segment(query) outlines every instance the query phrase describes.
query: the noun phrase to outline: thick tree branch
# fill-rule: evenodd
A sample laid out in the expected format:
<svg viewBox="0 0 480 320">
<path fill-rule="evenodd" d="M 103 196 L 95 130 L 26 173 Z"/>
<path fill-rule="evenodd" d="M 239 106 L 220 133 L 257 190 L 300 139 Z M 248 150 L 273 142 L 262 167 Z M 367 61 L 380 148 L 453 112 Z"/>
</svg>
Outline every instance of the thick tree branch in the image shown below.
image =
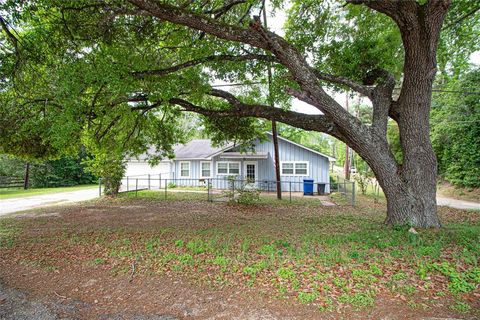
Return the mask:
<svg viewBox="0 0 480 320">
<path fill-rule="evenodd" d="M 371 99 L 373 106 L 373 111 L 372 128 L 375 133 L 382 137 L 386 136 L 388 120 L 389 115 L 393 108 L 393 104 L 392 95 L 395 85 L 395 79 L 393 75 L 388 72 L 384 70 L 377 70 L 377 78 L 381 76 L 381 80 L 374 90 Z"/>
<path fill-rule="evenodd" d="M 15 64 L 14 71 L 15 72 L 20 64 L 21 60 L 21 55 L 19 45 L 19 41 L 15 35 L 11 32 L 7 23 L 3 18 L 4 17 L 0 16 L 0 24 L 1 28 L 5 33 L 9 42 L 13 45 L 16 58 Z"/>
<path fill-rule="evenodd" d="M 208 33 L 222 39 L 244 43 L 260 48 L 267 49 L 267 45 L 261 37 L 251 30 L 236 26 L 226 24 L 200 14 L 196 14 L 181 8 L 176 7 L 171 5 L 150 0 L 127 0 L 132 4 L 136 6 L 143 11 L 149 12 L 154 16 L 168 21 L 173 23 L 182 25 Z"/>
<path fill-rule="evenodd" d="M 207 10 L 203 13 L 209 14 L 213 14 L 215 19 L 217 19 L 222 15 L 226 13 L 230 10 L 235 6 L 247 2 L 244 0 L 233 0 L 228 2 L 223 6 L 218 8 Z"/>
<path fill-rule="evenodd" d="M 228 102 L 231 108 L 219 110 L 210 109 L 195 105 L 185 99 L 177 98 L 170 99 L 169 102 L 180 106 L 185 110 L 201 114 L 210 117 L 252 117 L 263 118 L 269 120 L 274 120 L 307 130 L 313 130 L 327 133 L 340 139 L 344 139 L 337 126 L 324 115 L 309 115 L 296 112 L 259 104 L 247 104 L 242 102 L 230 93 L 222 90 L 214 89 L 210 92 L 210 95 L 220 98 Z"/>
<path fill-rule="evenodd" d="M 183 69 L 191 67 L 210 62 L 229 61 L 251 61 L 255 60 L 260 61 L 267 61 L 271 62 L 277 60 L 272 56 L 258 54 L 254 54 L 238 55 L 224 55 L 213 55 L 192 60 L 173 66 L 168 68 L 140 71 L 133 72 L 132 75 L 136 77 L 155 76 L 163 76 Z"/>
<path fill-rule="evenodd" d="M 372 98 L 373 90 L 373 89 L 367 86 L 363 85 L 348 78 L 344 77 L 331 75 L 329 74 L 323 73 L 317 70 L 314 70 L 315 74 L 319 80 L 327 81 L 328 82 L 343 85 L 348 87 L 356 92 L 360 93 L 361 94 L 370 98 Z"/>
<path fill-rule="evenodd" d="M 299 90 L 294 89 L 290 87 L 286 87 L 288 88 L 285 88 L 286 92 L 290 95 L 308 104 L 313 105 L 315 104 L 315 102 L 306 92 Z"/>
<path fill-rule="evenodd" d="M 354 4 L 362 4 L 376 11 L 384 14 L 388 16 L 394 20 L 397 24 L 401 25 L 405 25 L 409 19 L 407 16 L 412 16 L 416 11 L 419 4 L 414 0 L 346 0 L 347 3 Z"/>
<path fill-rule="evenodd" d="M 18 47 L 18 42 L 19 42 L 15 35 L 11 32 L 5 20 L 4 20 L 2 16 L 0 16 L 0 25 L 3 31 L 6 33 L 7 37 L 14 47 L 16 52 L 19 52 Z"/>
</svg>

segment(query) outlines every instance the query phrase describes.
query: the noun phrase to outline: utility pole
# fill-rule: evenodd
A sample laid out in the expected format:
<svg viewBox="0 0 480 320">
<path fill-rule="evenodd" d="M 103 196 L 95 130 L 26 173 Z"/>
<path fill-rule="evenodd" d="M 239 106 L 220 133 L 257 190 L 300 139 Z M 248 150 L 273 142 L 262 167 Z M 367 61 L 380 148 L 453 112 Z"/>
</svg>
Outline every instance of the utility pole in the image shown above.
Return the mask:
<svg viewBox="0 0 480 320">
<path fill-rule="evenodd" d="M 279 154 L 278 137 L 276 121 L 272 120 L 272 138 L 274 146 L 274 156 L 276 179 L 276 183 L 277 199 L 280 200 L 282 199 L 281 180 Z M 272 74 L 271 65 L 269 61 L 267 70 L 268 74 L 268 81 L 269 99 L 269 103 L 271 107 L 275 107 L 274 106 L 273 96 L 271 91 L 272 81 Z M 263 12 L 264 28 L 267 29 L 266 1 L 264 0 L 263 3 Z"/>
<path fill-rule="evenodd" d="M 348 145 L 346 144 L 344 145 L 346 146 L 345 153 L 345 160 L 344 169 L 345 179 L 350 180 L 350 170 L 349 155 L 350 149 Z M 346 94 L 346 109 L 348 113 L 349 107 L 348 91 Z"/>
</svg>

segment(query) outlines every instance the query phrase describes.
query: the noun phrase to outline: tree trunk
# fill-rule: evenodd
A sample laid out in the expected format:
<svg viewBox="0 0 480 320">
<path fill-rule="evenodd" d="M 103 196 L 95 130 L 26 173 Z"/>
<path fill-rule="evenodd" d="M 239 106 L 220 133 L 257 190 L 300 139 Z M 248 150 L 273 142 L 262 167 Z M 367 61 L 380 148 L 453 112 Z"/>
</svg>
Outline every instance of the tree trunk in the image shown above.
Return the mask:
<svg viewBox="0 0 480 320">
<path fill-rule="evenodd" d="M 433 181 L 421 181 L 422 177 L 418 177 L 416 181 L 412 181 L 399 185 L 384 185 L 383 190 L 387 199 L 387 216 L 385 223 L 391 225 L 407 225 L 424 228 L 437 228 L 442 226 L 437 214 L 435 183 L 435 178 Z M 378 182 L 382 185 L 381 181 Z"/>
<path fill-rule="evenodd" d="M 112 197 L 116 197 L 118 194 L 120 189 L 121 183 L 121 179 L 109 177 L 106 177 L 103 179 L 104 183 L 104 191 L 105 195 Z"/>
<path fill-rule="evenodd" d="M 385 223 L 391 225 L 408 225 L 423 228 L 437 228 L 442 226 L 437 214 L 436 195 L 436 172 L 433 168 L 425 169 L 425 165 L 430 165 L 430 161 L 425 161 L 422 159 L 417 159 L 415 166 L 407 171 L 403 170 L 401 172 L 393 170 L 391 165 L 382 161 L 376 161 L 376 163 L 369 163 L 377 178 L 379 184 L 384 192 L 387 202 L 387 215 Z M 408 181 L 404 177 L 409 176 Z"/>
<path fill-rule="evenodd" d="M 411 151 L 404 151 L 404 161 L 403 165 L 398 164 L 390 150 L 386 139 L 379 137 L 374 141 L 370 141 L 369 146 L 361 145 L 351 146 L 369 164 L 385 194 L 387 201 L 387 215 L 385 223 L 391 225 L 408 225 L 423 228 L 439 228 L 441 224 L 437 214 L 436 197 L 436 161 L 429 139 L 415 138 L 407 134 L 402 138 L 418 145 L 416 158 L 412 158 Z"/>
</svg>

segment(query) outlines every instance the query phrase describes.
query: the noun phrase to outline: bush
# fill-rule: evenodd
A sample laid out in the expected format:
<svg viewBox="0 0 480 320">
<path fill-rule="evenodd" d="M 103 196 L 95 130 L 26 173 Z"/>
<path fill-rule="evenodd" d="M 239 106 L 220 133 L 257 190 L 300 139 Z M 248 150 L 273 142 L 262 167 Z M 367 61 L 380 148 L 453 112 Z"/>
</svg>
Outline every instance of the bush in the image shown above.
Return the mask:
<svg viewBox="0 0 480 320">
<path fill-rule="evenodd" d="M 260 200 L 260 191 L 251 183 L 242 183 L 238 185 L 236 183 L 235 178 L 229 178 L 229 186 L 228 190 L 222 191 L 222 194 L 229 199 L 230 202 L 234 202 L 242 204 L 252 204 Z"/>
<path fill-rule="evenodd" d="M 367 191 L 368 187 L 373 181 L 373 174 L 366 172 L 360 172 L 356 174 L 353 177 L 359 187 L 361 191 L 362 195 L 365 195 Z"/>
<path fill-rule="evenodd" d="M 251 204 L 259 201 L 260 199 L 260 192 L 258 189 L 254 188 L 247 188 L 247 189 L 244 187 L 238 190 L 238 194 L 237 200 L 236 198 L 237 203 L 246 204 Z"/>
</svg>

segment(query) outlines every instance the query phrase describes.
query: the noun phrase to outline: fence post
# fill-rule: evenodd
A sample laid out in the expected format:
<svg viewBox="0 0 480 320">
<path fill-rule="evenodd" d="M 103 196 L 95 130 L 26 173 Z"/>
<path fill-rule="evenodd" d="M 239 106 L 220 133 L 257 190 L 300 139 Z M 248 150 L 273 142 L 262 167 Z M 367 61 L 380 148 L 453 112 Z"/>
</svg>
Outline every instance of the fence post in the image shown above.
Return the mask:
<svg viewBox="0 0 480 320">
<path fill-rule="evenodd" d="M 150 191 L 150 174 L 148 174 L 148 188 Z"/>
<path fill-rule="evenodd" d="M 289 194 L 290 204 L 292 201 L 292 183 L 290 180 L 289 185 Z"/>
<path fill-rule="evenodd" d="M 136 178 L 136 183 L 135 192 L 136 198 L 138 195 L 138 178 Z"/>
<path fill-rule="evenodd" d="M 126 179 L 127 183 L 127 191 L 129 191 L 129 178 L 127 175 Z"/>
<path fill-rule="evenodd" d="M 98 181 L 99 185 L 99 197 L 101 197 L 102 192 L 101 188 L 102 178 L 100 177 Z"/>
<path fill-rule="evenodd" d="M 159 189 L 163 188 L 161 187 L 161 183 L 162 179 L 161 178 L 161 174 L 159 174 Z"/>
<path fill-rule="evenodd" d="M 356 197 L 355 188 L 355 181 L 353 181 L 352 184 L 353 185 L 352 188 L 352 206 L 355 206 L 355 195 Z"/>
<path fill-rule="evenodd" d="M 211 179 L 207 179 L 207 201 L 210 201 L 210 183 Z"/>
<path fill-rule="evenodd" d="M 166 201 L 167 198 L 167 191 L 168 179 L 165 179 L 165 192 L 164 197 Z"/>
</svg>

